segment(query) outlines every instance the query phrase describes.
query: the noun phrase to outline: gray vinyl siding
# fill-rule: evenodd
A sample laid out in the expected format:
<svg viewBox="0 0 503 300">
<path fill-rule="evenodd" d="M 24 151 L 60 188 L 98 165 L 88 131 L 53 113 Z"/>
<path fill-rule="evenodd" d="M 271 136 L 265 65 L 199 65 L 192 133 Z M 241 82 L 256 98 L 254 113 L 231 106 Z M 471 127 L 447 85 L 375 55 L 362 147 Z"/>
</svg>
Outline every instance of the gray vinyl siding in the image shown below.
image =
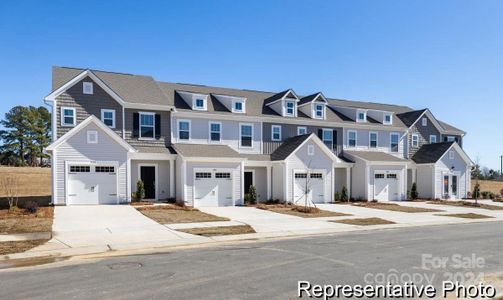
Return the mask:
<svg viewBox="0 0 503 300">
<path fill-rule="evenodd" d="M 171 145 L 171 132 L 170 134 L 171 127 L 170 116 L 170 112 L 166 111 L 140 110 L 136 109 L 125 109 L 125 139 L 129 144 L 133 146 L 148 147 L 150 146 L 155 147 L 165 147 Z M 137 137 L 133 137 L 133 121 L 134 113 L 138 113 L 141 112 L 149 112 L 159 114 L 161 119 L 161 133 L 159 139 L 149 140 L 142 140 Z"/>
<path fill-rule="evenodd" d="M 342 142 L 344 150 L 351 150 L 374 151 L 386 152 L 388 153 L 401 158 L 404 158 L 405 149 L 404 149 L 407 138 L 404 134 L 404 132 L 400 132 L 360 129 L 344 129 L 344 137 Z M 396 132 L 399 136 L 398 152 L 391 152 L 391 134 Z M 348 147 L 348 131 L 356 131 L 357 135 L 356 147 Z M 371 131 L 377 133 L 377 148 L 370 148 L 369 145 L 370 136 L 369 135 Z"/>
<path fill-rule="evenodd" d="M 428 119 L 427 126 L 422 126 L 422 119 L 423 117 L 418 120 L 409 130 L 408 141 L 408 154 L 410 158 L 424 145 L 429 143 L 430 135 L 437 135 L 437 142 L 441 142 L 441 137 L 440 133 L 436 128 L 429 118 L 425 115 L 424 117 Z M 418 134 L 418 147 L 412 147 L 412 134 Z"/>
<path fill-rule="evenodd" d="M 297 127 L 306 127 L 308 133 L 314 133 L 318 136 L 318 131 L 323 128 L 328 129 L 337 130 L 337 137 L 335 137 L 337 145 L 337 155 L 342 151 L 342 128 L 334 127 L 309 126 L 300 124 L 292 124 L 270 123 L 263 123 L 263 154 L 270 154 L 276 150 L 282 143 L 286 139 L 297 135 Z M 281 125 L 281 132 L 282 141 L 272 141 L 271 135 L 271 131 L 272 125 Z"/>
<path fill-rule="evenodd" d="M 169 199 L 170 191 L 170 168 L 175 166 L 170 166 L 170 162 L 166 160 L 160 160 L 156 161 L 148 160 L 131 160 L 131 191 L 136 193 L 136 184 L 139 179 L 138 168 L 140 164 L 156 164 L 158 178 L 155 179 L 157 183 L 158 187 L 157 196 L 158 194 L 158 200 L 164 200 Z"/>
<path fill-rule="evenodd" d="M 55 151 L 56 157 L 56 163 L 54 167 L 56 168 L 56 197 L 54 200 L 55 204 L 65 204 L 66 193 L 65 182 L 66 175 L 65 164 L 66 161 L 74 162 L 78 161 L 83 162 L 88 162 L 92 161 L 101 162 L 105 161 L 110 162 L 118 162 L 119 167 L 117 171 L 118 177 L 118 193 L 120 202 L 127 202 L 127 151 L 109 136 L 94 124 L 90 124 L 84 128 L 59 146 Z M 98 144 L 87 144 L 87 130 L 94 130 L 98 131 Z"/>
<path fill-rule="evenodd" d="M 89 77 L 87 77 L 74 85 L 56 98 L 56 123 L 57 139 L 74 127 L 68 126 L 61 126 L 61 107 L 68 107 L 75 108 L 76 112 L 76 125 L 83 121 L 91 115 L 93 115 L 100 119 L 101 119 L 101 109 L 111 109 L 115 110 L 115 129 L 113 129 L 118 135 L 122 136 L 122 106 L 98 85 L 92 81 Z M 93 94 L 83 94 L 83 82 L 93 82 Z"/>
</svg>

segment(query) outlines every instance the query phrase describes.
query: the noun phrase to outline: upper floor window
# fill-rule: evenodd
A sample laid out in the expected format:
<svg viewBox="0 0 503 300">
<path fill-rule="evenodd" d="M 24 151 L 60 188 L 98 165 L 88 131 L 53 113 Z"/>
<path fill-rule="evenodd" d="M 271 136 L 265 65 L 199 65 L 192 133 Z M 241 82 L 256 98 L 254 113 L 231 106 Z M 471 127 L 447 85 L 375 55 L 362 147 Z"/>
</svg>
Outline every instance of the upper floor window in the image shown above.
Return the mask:
<svg viewBox="0 0 503 300">
<path fill-rule="evenodd" d="M 101 112 L 101 119 L 104 124 L 111 128 L 115 128 L 115 110 L 106 109 L 102 109 Z"/>
<path fill-rule="evenodd" d="M 220 142 L 221 140 L 221 123 L 217 122 L 211 122 L 209 123 L 210 135 L 210 141 L 213 142 Z"/>
<path fill-rule="evenodd" d="M 437 136 L 435 135 L 430 135 L 429 139 L 429 143 L 432 144 L 437 142 Z"/>
<path fill-rule="evenodd" d="M 237 102 L 234 102 L 233 107 L 233 111 L 236 112 L 241 113 L 239 112 L 244 112 L 243 106 L 243 102 L 239 101 L 235 101 Z"/>
<path fill-rule="evenodd" d="M 93 94 L 93 83 L 91 82 L 83 82 L 83 94 Z"/>
<path fill-rule="evenodd" d="M 452 151 L 449 151 L 449 159 L 452 160 L 455 158 L 454 151 L 450 150 Z"/>
<path fill-rule="evenodd" d="M 333 130 L 331 129 L 323 129 L 322 135 L 322 139 L 324 143 L 329 149 L 333 149 Z"/>
<path fill-rule="evenodd" d="M 355 131 L 348 131 L 348 147 L 356 147 L 357 136 L 357 132 Z"/>
<path fill-rule="evenodd" d="M 291 101 L 286 101 L 286 106 L 285 115 L 290 116 L 294 116 L 295 108 L 295 102 Z"/>
<path fill-rule="evenodd" d="M 369 147 L 372 148 L 377 148 L 378 140 L 377 142 L 378 137 L 376 132 L 370 132 L 369 135 Z"/>
<path fill-rule="evenodd" d="M 139 126 L 140 124 L 139 137 L 141 138 L 145 138 L 149 139 L 155 137 L 155 113 L 141 112 L 139 115 L 140 119 Z"/>
<path fill-rule="evenodd" d="M 324 105 L 318 104 L 316 104 L 315 107 L 315 117 L 321 119 L 325 118 L 324 117 Z"/>
<path fill-rule="evenodd" d="M 252 147 L 253 129 L 253 125 L 249 124 L 240 124 L 240 147 L 247 148 L 248 148 Z"/>
<path fill-rule="evenodd" d="M 363 111 L 358 111 L 357 114 L 357 122 L 365 122 L 366 120 L 366 113 Z"/>
<path fill-rule="evenodd" d="M 272 125 L 271 130 L 271 140 L 274 141 L 281 141 L 281 126 L 279 125 Z"/>
<path fill-rule="evenodd" d="M 61 110 L 61 125 L 64 126 L 75 126 L 76 124 L 76 112 L 75 108 L 66 107 L 62 107 Z"/>
<path fill-rule="evenodd" d="M 307 152 L 309 156 L 313 156 L 314 154 L 314 145 L 308 145 L 307 148 Z"/>
<path fill-rule="evenodd" d="M 413 134 L 412 137 L 412 142 L 411 140 L 412 146 L 413 147 L 418 147 L 419 145 L 419 138 L 418 134 Z"/>
<path fill-rule="evenodd" d="M 422 120 L 422 126 L 427 126 L 428 120 L 426 117 L 423 117 Z"/>
<path fill-rule="evenodd" d="M 447 139 L 445 139 L 449 142 L 453 142 L 457 140 L 456 139 L 454 136 L 447 136 Z"/>
<path fill-rule="evenodd" d="M 384 117 L 384 124 L 388 124 L 388 125 L 392 124 L 392 118 L 391 114 L 385 114 Z"/>
<path fill-rule="evenodd" d="M 190 121 L 186 120 L 179 120 L 178 123 L 178 139 L 181 140 L 190 140 Z"/>
<path fill-rule="evenodd" d="M 302 135 L 307 134 L 307 128 L 305 127 L 299 127 L 301 126 L 297 127 L 297 135 Z"/>
<path fill-rule="evenodd" d="M 195 101 L 195 108 L 198 109 L 205 109 L 205 100 L 200 98 L 197 98 Z"/>
<path fill-rule="evenodd" d="M 399 134 L 397 133 L 391 133 L 390 136 L 390 148 L 391 152 L 398 152 L 399 150 Z"/>
</svg>

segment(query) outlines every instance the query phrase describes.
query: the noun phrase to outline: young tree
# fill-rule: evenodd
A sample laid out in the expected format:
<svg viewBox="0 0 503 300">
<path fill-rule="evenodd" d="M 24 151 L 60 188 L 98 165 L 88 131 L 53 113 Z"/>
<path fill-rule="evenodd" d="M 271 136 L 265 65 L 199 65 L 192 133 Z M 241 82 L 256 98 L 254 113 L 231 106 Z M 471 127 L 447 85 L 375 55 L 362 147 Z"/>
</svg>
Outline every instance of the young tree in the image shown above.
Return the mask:
<svg viewBox="0 0 503 300">
<path fill-rule="evenodd" d="M 5 120 L 1 120 L 0 123 L 5 129 L 0 131 L 0 137 L 3 141 L 2 152 L 9 152 L 16 156 L 15 165 L 26 165 L 25 158 L 26 149 L 29 138 L 28 134 L 30 125 L 27 119 L 28 109 L 22 106 L 14 106 L 5 116 Z"/>
</svg>

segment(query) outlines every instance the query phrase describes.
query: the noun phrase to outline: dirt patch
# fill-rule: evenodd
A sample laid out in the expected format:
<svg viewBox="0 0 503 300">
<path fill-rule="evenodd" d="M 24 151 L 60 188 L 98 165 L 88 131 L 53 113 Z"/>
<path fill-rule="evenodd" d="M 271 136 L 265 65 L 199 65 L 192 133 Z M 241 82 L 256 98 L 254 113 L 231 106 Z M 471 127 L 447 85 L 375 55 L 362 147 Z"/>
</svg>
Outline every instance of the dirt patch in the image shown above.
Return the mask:
<svg viewBox="0 0 503 300">
<path fill-rule="evenodd" d="M 411 213 L 435 212 L 441 212 L 442 210 L 423 208 L 404 206 L 392 203 L 367 202 L 365 203 L 353 204 L 353 205 L 361 207 L 377 209 L 393 211 Z"/>
<path fill-rule="evenodd" d="M 181 229 L 177 230 L 179 231 L 191 234 L 199 235 L 209 237 L 209 236 L 230 235 L 256 233 L 252 227 L 248 225 L 238 225 L 236 226 L 227 226 L 213 227 L 201 228 Z"/>
<path fill-rule="evenodd" d="M 270 211 L 278 213 L 290 215 L 307 218 L 327 217 L 350 216 L 350 214 L 347 214 L 336 212 L 322 210 L 318 208 L 312 207 L 308 207 L 307 209 L 303 206 L 280 204 L 267 205 L 265 204 L 257 204 L 256 208 Z"/>
<path fill-rule="evenodd" d="M 40 240 L 18 241 L 16 241 L 0 242 L 0 255 L 1 255 L 24 252 L 35 247 L 43 244 L 47 242 L 49 240 L 45 239 L 40 239 Z"/>
<path fill-rule="evenodd" d="M 473 213 L 459 213 L 457 214 L 439 214 L 436 216 L 444 216 L 460 218 L 475 219 L 484 219 L 491 218 L 493 217 L 489 216 Z"/>
<path fill-rule="evenodd" d="M 32 233 L 33 232 L 51 232 L 54 213 L 53 207 L 40 207 L 36 213 L 30 213 L 23 209 L 15 208 L 11 210 L 4 209 L 0 210 L 0 234 Z"/>
<path fill-rule="evenodd" d="M 0 181 L 2 177 L 14 175 L 19 178 L 19 197 L 47 196 L 51 196 L 51 168 L 27 167 L 0 167 Z M 5 197 L 4 191 L 2 189 L 0 192 L 0 197 Z"/>
<path fill-rule="evenodd" d="M 359 218 L 357 219 L 348 219 L 329 221 L 331 222 L 347 224 L 352 225 L 368 226 L 371 225 L 378 225 L 395 224 L 395 222 L 394 222 L 379 218 Z"/>
<path fill-rule="evenodd" d="M 160 206 L 153 206 L 141 207 L 135 208 L 139 211 L 146 216 L 152 219 L 161 224 L 189 223 L 202 222 L 225 221 L 229 221 L 229 219 L 205 213 L 193 208 L 187 207 L 183 207 L 175 205 L 164 205 Z"/>
<path fill-rule="evenodd" d="M 478 180 L 478 182 L 480 186 L 480 191 L 489 191 L 497 195 L 500 195 L 500 192 L 503 188 L 503 181 L 498 181 L 482 180 Z M 471 183 L 471 191 L 473 191 L 474 187 L 477 182 L 477 180 L 472 180 Z"/>
<path fill-rule="evenodd" d="M 478 203 L 473 202 L 475 201 L 452 201 L 440 200 L 437 200 L 428 202 L 430 204 L 445 205 L 461 207 L 478 208 L 490 210 L 503 210 L 503 207 L 501 206 L 492 205 L 478 202 Z"/>
</svg>

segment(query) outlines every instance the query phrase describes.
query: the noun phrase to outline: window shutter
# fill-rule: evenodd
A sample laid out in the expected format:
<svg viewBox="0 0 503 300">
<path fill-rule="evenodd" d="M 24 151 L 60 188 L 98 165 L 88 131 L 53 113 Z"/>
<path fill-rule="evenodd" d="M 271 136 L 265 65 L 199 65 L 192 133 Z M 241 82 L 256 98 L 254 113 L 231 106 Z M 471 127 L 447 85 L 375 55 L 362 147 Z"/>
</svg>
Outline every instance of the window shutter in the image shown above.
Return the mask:
<svg viewBox="0 0 503 300">
<path fill-rule="evenodd" d="M 133 112 L 133 127 L 132 136 L 135 137 L 139 137 L 139 113 L 135 112 L 134 114 Z"/>
<path fill-rule="evenodd" d="M 333 132 L 333 152 L 336 153 L 337 153 L 337 130 L 334 129 Z"/>
<path fill-rule="evenodd" d="M 444 142 L 447 142 L 448 140 L 447 136 L 444 136 Z"/>
<path fill-rule="evenodd" d="M 322 129 L 318 129 L 318 136 L 322 141 L 323 139 L 323 130 Z"/>
<path fill-rule="evenodd" d="M 161 118 L 160 114 L 155 114 L 155 137 L 156 139 L 160 139 L 161 135 Z"/>
</svg>

